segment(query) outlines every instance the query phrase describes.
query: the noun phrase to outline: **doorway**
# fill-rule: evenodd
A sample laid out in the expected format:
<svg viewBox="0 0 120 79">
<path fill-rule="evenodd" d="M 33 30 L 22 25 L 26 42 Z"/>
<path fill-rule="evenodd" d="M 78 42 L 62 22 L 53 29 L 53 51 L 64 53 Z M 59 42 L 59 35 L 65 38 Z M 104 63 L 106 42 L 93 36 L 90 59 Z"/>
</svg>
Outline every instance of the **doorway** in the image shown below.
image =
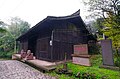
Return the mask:
<svg viewBox="0 0 120 79">
<path fill-rule="evenodd" d="M 36 40 L 37 38 L 36 37 L 32 37 L 32 38 L 28 40 L 28 50 L 32 50 L 31 51 L 35 57 L 36 53 Z"/>
</svg>

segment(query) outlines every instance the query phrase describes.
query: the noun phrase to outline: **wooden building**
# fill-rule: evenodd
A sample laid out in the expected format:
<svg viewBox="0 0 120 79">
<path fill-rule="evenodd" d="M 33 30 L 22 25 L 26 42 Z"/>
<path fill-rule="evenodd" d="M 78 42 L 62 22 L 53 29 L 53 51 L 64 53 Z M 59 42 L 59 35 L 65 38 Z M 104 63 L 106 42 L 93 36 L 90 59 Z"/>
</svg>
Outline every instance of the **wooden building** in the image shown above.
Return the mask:
<svg viewBox="0 0 120 79">
<path fill-rule="evenodd" d="M 80 15 L 80 11 L 77 11 L 71 15 L 62 17 L 58 17 L 50 16 L 47 17 L 43 20 L 37 24 L 29 30 L 26 33 L 22 35 L 16 40 L 20 42 L 20 49 L 24 49 L 25 51 L 30 50 L 31 50 L 34 55 L 37 59 L 41 59 L 51 61 L 59 61 L 64 60 L 65 56 L 65 52 L 68 60 L 72 58 L 71 55 L 72 53 L 73 55 L 73 45 L 78 44 L 86 44 L 90 41 L 95 39 L 91 33 L 86 29 L 86 25 L 85 24 L 81 18 Z"/>
</svg>

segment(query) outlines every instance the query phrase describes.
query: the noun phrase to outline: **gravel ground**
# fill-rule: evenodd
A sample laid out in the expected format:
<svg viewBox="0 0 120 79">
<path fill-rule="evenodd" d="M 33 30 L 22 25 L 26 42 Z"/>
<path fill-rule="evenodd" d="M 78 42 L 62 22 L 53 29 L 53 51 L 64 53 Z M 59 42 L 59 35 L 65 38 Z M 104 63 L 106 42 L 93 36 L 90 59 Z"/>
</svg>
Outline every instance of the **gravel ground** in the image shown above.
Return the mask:
<svg viewBox="0 0 120 79">
<path fill-rule="evenodd" d="M 0 79 L 57 79 L 54 77 L 52 77 L 45 74 L 29 66 L 28 65 L 16 60 L 2 60 L 4 61 L 0 61 Z"/>
</svg>

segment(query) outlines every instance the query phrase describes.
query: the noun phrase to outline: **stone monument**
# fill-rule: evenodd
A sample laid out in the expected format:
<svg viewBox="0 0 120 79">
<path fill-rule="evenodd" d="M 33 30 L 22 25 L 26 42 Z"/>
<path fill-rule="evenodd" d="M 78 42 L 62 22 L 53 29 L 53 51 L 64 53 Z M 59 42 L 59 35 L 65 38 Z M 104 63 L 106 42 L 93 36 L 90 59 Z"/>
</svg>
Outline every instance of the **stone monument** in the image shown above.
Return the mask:
<svg viewBox="0 0 120 79">
<path fill-rule="evenodd" d="M 74 54 L 72 54 L 73 59 L 73 63 L 86 66 L 91 66 L 90 59 L 90 55 L 88 53 L 88 45 L 86 44 L 81 44 L 79 45 L 74 45 Z"/>
<path fill-rule="evenodd" d="M 101 40 L 102 53 L 103 65 L 109 66 L 113 66 L 114 64 L 113 56 L 112 49 L 112 40 L 105 39 L 107 40 Z"/>
</svg>

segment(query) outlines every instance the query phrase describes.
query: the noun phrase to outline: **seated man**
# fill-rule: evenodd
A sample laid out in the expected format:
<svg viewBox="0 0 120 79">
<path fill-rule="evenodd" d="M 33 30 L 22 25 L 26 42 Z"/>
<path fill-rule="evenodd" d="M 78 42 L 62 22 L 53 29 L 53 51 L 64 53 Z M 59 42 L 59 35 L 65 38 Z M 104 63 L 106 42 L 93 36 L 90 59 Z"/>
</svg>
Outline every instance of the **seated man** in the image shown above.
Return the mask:
<svg viewBox="0 0 120 79">
<path fill-rule="evenodd" d="M 27 54 L 28 53 L 24 52 L 23 48 L 21 51 L 21 58 L 25 58 Z"/>
<path fill-rule="evenodd" d="M 29 51 L 28 49 L 27 54 L 25 58 L 27 60 L 32 60 L 33 58 L 33 53 L 31 53 L 30 49 Z"/>
</svg>

